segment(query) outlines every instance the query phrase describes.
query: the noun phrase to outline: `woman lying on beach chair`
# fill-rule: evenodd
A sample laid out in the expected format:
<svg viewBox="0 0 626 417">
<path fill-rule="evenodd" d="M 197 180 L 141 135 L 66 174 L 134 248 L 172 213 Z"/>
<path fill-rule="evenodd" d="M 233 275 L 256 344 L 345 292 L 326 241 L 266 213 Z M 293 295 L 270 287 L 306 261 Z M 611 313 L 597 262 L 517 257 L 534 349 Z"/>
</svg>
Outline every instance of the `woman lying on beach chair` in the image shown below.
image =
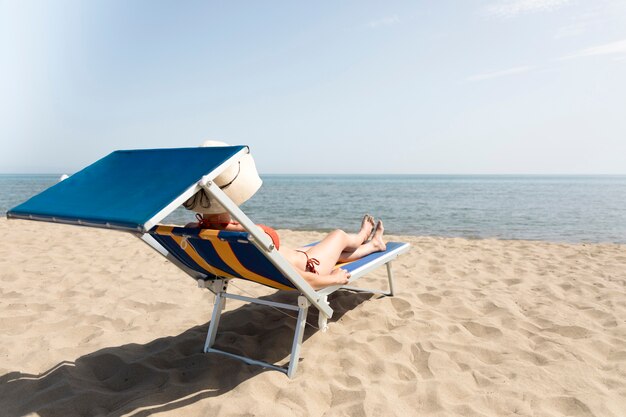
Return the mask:
<svg viewBox="0 0 626 417">
<path fill-rule="evenodd" d="M 317 244 L 296 249 L 280 246 L 279 236 L 275 230 L 265 225 L 257 225 L 270 236 L 276 248 L 308 283 L 315 289 L 319 289 L 333 285 L 347 285 L 351 273 L 341 268 L 335 268 L 337 263 L 350 262 L 375 252 L 384 251 L 386 246 L 383 240 L 384 227 L 381 219 L 375 224 L 373 216 L 365 215 L 362 220 L 360 229 L 357 233 L 351 234 L 339 229 L 332 231 Z M 217 214 L 197 214 L 198 222 L 189 224 L 185 227 L 198 227 L 212 229 L 232 231 L 246 231 L 239 223 L 233 221 L 228 213 L 221 213 Z"/>
</svg>

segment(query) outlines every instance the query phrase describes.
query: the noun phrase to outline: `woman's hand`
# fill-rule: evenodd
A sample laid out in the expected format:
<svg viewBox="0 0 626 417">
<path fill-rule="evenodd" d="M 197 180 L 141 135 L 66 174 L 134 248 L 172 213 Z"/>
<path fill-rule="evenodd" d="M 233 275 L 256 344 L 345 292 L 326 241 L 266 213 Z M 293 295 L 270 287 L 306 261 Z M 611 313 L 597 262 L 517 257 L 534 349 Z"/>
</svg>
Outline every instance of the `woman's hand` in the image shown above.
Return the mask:
<svg viewBox="0 0 626 417">
<path fill-rule="evenodd" d="M 340 285 L 344 285 L 348 283 L 349 282 L 350 274 L 349 272 L 341 268 L 336 268 L 331 272 L 330 276 L 331 276 L 334 283 Z"/>
</svg>

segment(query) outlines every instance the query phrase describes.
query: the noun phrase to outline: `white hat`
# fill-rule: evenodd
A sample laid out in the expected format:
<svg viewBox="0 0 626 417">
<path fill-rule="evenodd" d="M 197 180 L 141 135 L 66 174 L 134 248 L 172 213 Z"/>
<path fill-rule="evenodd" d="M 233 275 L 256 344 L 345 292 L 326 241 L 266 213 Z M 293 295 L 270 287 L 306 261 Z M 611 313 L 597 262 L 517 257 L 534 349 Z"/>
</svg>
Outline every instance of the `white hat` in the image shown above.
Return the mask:
<svg viewBox="0 0 626 417">
<path fill-rule="evenodd" d="M 241 205 L 255 194 L 263 183 L 259 176 L 252 156 L 248 153 L 242 157 L 239 161 L 230 166 L 213 180 L 235 204 Z M 212 214 L 225 213 L 227 210 L 211 197 L 207 196 L 204 190 L 201 190 L 182 204 L 186 208 L 204 214 Z M 201 144 L 201 147 L 211 147 L 230 146 L 223 142 L 208 140 Z"/>
</svg>

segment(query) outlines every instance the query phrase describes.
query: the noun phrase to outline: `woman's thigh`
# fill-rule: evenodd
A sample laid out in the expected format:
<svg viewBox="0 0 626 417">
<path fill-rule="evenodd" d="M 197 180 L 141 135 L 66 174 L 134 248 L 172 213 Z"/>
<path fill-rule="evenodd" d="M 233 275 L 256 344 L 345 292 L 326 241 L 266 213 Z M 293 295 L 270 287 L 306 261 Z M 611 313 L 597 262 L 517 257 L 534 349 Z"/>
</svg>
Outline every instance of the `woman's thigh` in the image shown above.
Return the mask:
<svg viewBox="0 0 626 417">
<path fill-rule="evenodd" d="M 337 262 L 341 254 L 346 247 L 347 237 L 346 233 L 340 230 L 335 230 L 327 235 L 320 243 L 310 248 L 306 251 L 309 258 L 315 258 L 321 263 L 316 269 L 321 274 L 326 274 L 330 273 Z"/>
</svg>

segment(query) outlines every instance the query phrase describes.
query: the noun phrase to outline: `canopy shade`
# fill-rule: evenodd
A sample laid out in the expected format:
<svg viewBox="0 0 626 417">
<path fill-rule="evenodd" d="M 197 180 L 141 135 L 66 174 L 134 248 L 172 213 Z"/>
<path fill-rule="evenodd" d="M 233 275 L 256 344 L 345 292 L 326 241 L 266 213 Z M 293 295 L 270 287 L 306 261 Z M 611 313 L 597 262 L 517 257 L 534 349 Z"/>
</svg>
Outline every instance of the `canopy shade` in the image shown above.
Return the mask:
<svg viewBox="0 0 626 417">
<path fill-rule="evenodd" d="M 188 148 L 115 151 L 7 212 L 7 217 L 29 219 L 124 229 L 144 232 L 152 226 L 154 221 L 159 221 L 192 195 L 199 180 L 208 174 L 211 179 L 218 175 L 232 163 L 249 151 L 246 146 Z"/>
</svg>

